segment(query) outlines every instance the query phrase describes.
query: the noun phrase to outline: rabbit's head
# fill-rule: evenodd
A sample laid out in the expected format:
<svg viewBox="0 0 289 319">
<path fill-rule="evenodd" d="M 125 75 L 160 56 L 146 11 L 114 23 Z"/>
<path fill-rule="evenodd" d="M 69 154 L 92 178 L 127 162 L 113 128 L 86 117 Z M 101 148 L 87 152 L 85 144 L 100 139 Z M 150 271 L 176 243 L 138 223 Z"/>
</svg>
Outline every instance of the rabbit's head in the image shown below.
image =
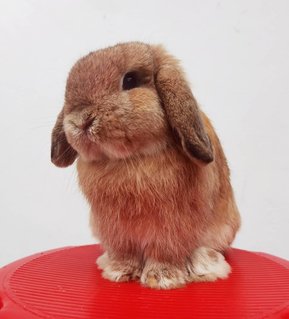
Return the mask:
<svg viewBox="0 0 289 319">
<path fill-rule="evenodd" d="M 213 161 L 213 152 L 210 140 L 205 131 L 199 109 L 177 60 L 170 55 L 160 46 L 154 46 L 136 42 L 115 45 L 117 46 L 93 52 L 82 58 L 75 64 L 70 73 L 67 82 L 64 106 L 57 119 L 52 135 L 51 160 L 56 165 L 62 167 L 72 164 L 78 155 L 88 161 L 94 161 L 102 158 L 119 159 L 156 153 L 169 146 L 180 147 L 191 160 L 205 164 Z"/>
</svg>

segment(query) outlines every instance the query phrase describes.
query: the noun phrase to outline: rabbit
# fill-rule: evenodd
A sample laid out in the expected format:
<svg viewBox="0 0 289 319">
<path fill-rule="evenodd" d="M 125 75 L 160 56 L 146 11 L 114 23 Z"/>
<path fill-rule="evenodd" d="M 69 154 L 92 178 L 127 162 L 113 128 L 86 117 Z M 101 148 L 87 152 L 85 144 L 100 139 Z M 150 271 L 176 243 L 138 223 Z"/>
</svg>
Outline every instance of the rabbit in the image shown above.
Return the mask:
<svg viewBox="0 0 289 319">
<path fill-rule="evenodd" d="M 91 206 L 90 221 L 92 232 L 101 242 L 105 252 L 96 260 L 104 278 L 118 282 L 133 280 L 139 281 L 144 286 L 157 289 L 172 289 L 182 287 L 191 282 L 213 281 L 227 278 L 232 269 L 224 257 L 224 253 L 230 246 L 240 226 L 240 217 L 230 182 L 229 168 L 219 140 L 208 118 L 201 110 L 193 95 L 179 62 L 160 45 L 151 45 L 140 42 L 127 42 L 93 52 L 82 58 L 72 67 L 67 80 L 64 105 L 58 117 L 52 133 L 51 160 L 57 167 L 67 167 L 77 159 L 79 186 Z"/>
</svg>

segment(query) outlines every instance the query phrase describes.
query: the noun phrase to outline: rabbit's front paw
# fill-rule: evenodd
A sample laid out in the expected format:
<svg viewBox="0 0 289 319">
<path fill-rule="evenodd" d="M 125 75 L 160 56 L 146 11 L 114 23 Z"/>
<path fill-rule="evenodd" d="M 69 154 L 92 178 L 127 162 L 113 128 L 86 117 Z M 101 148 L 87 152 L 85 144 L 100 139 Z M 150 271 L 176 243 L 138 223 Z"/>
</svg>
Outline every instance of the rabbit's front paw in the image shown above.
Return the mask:
<svg viewBox="0 0 289 319">
<path fill-rule="evenodd" d="M 135 260 L 128 259 L 122 260 L 111 259 L 106 252 L 99 257 L 96 262 L 99 268 L 103 270 L 102 273 L 102 277 L 111 281 L 122 282 L 139 279 L 141 274 L 141 265 Z"/>
<path fill-rule="evenodd" d="M 145 286 L 152 288 L 159 289 L 170 289 L 179 288 L 184 286 L 186 282 L 186 274 L 183 270 L 178 268 L 175 266 L 169 264 L 161 263 L 151 260 L 147 260 L 141 276 L 141 283 Z"/>
<path fill-rule="evenodd" d="M 188 280 L 197 282 L 208 281 L 214 281 L 218 279 L 223 279 L 227 278 L 231 271 L 231 267 L 226 261 L 223 255 L 219 252 L 213 249 L 205 247 L 198 247 L 194 252 L 192 258 L 187 266 L 188 272 Z"/>
</svg>

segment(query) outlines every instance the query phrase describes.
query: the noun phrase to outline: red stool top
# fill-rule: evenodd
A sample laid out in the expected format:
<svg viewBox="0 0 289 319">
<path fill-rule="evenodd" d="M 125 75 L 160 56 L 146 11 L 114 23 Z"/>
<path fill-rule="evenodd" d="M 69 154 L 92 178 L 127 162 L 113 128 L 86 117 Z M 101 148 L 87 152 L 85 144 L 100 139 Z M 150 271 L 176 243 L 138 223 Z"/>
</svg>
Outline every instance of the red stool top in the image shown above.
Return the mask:
<svg viewBox="0 0 289 319">
<path fill-rule="evenodd" d="M 254 253 L 231 248 L 226 257 L 232 267 L 233 271 L 228 280 L 219 280 L 213 283 L 192 283 L 184 288 L 173 290 L 154 290 L 142 287 L 139 283 L 134 282 L 124 283 L 114 283 L 103 279 L 95 263 L 96 258 L 102 253 L 100 246 L 95 245 L 59 249 L 42 253 L 20 260 L 0 269 L 0 319 L 34 319 L 38 318 L 57 319 L 77 319 L 148 318 L 165 319 L 174 318 L 181 319 L 192 318 L 221 319 L 256 318 L 289 318 L 289 262 L 269 255 Z"/>
</svg>

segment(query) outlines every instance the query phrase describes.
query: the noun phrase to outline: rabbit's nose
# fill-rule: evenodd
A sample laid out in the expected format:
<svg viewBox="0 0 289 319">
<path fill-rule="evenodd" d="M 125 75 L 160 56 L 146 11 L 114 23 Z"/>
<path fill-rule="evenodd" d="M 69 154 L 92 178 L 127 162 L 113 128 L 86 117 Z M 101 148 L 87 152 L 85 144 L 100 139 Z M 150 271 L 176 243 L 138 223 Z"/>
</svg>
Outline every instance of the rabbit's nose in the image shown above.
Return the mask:
<svg viewBox="0 0 289 319">
<path fill-rule="evenodd" d="M 77 126 L 81 129 L 85 131 L 86 131 L 90 128 L 93 123 L 95 119 L 95 117 L 92 117 L 86 120 L 82 123 L 79 125 Z"/>
</svg>

